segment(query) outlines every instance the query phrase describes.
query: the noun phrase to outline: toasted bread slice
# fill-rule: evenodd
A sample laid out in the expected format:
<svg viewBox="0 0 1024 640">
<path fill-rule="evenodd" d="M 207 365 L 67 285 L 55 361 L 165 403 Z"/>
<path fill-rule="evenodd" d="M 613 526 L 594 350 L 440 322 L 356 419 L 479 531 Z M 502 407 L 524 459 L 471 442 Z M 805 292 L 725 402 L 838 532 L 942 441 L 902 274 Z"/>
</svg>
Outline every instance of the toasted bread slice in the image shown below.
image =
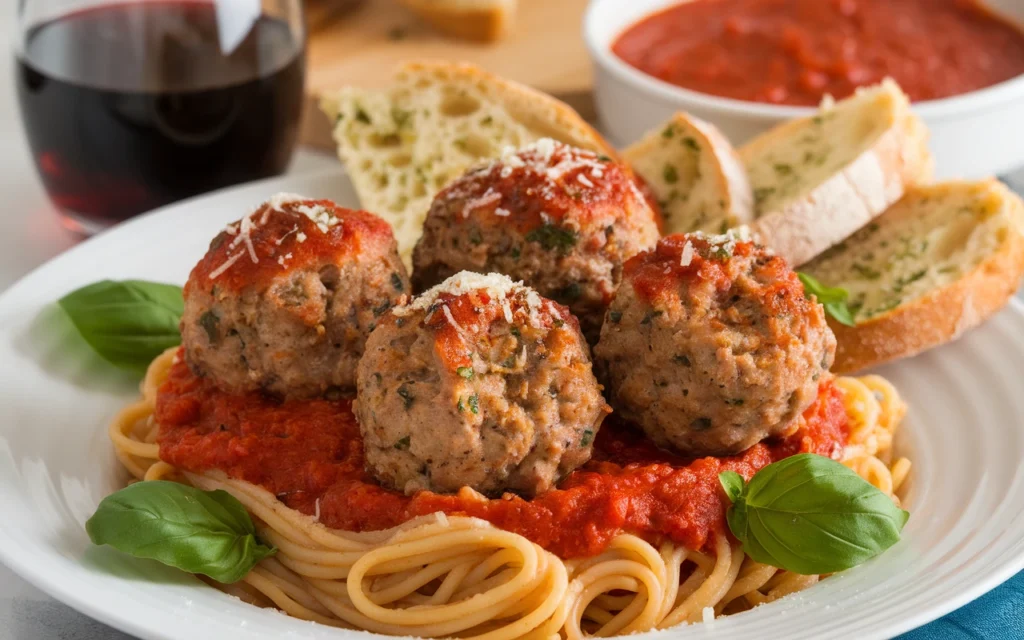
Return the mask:
<svg viewBox="0 0 1024 640">
<path fill-rule="evenodd" d="M 752 192 L 744 167 L 730 143 L 714 126 L 688 114 L 679 111 L 668 121 L 622 152 L 623 157 L 645 181 L 657 200 L 665 219 L 665 233 L 685 233 L 699 230 L 714 233 L 722 233 L 729 228 L 752 222 L 754 217 Z"/>
<path fill-rule="evenodd" d="M 978 182 L 953 182 L 911 188 L 898 203 L 870 224 L 801 269 L 828 286 L 839 286 L 849 291 L 848 303 L 857 323 L 853 328 L 830 321 L 839 343 L 833 370 L 843 373 L 855 371 L 919 352 L 955 339 L 965 331 L 977 325 L 1004 306 L 1018 288 L 1024 268 L 1024 201 L 995 179 Z"/>
<path fill-rule="evenodd" d="M 517 0 L 398 0 L 441 33 L 455 37 L 480 42 L 492 42 L 498 40 L 509 31 L 515 15 Z"/>
<path fill-rule="evenodd" d="M 334 134 L 340 156 L 354 184 L 363 207 L 385 218 L 393 226 L 403 258 L 408 260 L 413 247 L 421 234 L 423 221 L 433 196 L 473 165 L 499 156 L 505 146 L 520 147 L 547 136 L 571 145 L 616 157 L 614 149 L 569 107 L 545 94 L 490 74 L 469 64 L 419 63 L 405 64 L 397 73 L 394 84 L 386 90 L 373 91 L 350 87 L 323 96 L 321 107 L 335 125 Z"/>
<path fill-rule="evenodd" d="M 798 267 L 867 224 L 899 199 L 909 185 L 930 180 L 933 162 L 926 145 L 927 131 L 924 125 L 909 109 L 909 100 L 893 81 L 887 80 L 835 104 L 826 104 L 816 115 L 785 123 L 759 136 L 740 149 L 739 153 L 747 169 L 753 190 L 757 219 L 752 228 L 778 253 Z"/>
</svg>

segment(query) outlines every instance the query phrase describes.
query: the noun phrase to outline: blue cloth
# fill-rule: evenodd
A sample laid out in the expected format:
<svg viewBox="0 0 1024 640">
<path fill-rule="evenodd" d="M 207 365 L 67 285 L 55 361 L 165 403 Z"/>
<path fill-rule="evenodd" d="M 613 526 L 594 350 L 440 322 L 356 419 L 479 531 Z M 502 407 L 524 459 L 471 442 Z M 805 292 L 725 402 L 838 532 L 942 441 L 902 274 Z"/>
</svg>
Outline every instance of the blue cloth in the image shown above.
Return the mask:
<svg viewBox="0 0 1024 640">
<path fill-rule="evenodd" d="M 963 607 L 936 621 L 900 636 L 898 640 L 987 640 L 991 639 L 1006 640 L 1024 640 L 1024 573 L 1022 571 L 1000 586 Z"/>
</svg>

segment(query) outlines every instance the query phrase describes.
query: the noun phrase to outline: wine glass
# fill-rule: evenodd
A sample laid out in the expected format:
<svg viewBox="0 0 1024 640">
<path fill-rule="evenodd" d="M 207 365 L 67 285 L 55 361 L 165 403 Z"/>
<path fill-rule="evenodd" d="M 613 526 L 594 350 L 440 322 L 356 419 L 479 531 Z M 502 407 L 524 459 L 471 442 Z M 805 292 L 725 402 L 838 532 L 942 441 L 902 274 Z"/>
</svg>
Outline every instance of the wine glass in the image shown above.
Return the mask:
<svg viewBox="0 0 1024 640">
<path fill-rule="evenodd" d="M 306 36 L 302 0 L 22 0 L 19 9 L 19 34 L 16 47 L 16 81 L 23 122 L 41 181 L 67 226 L 84 233 L 92 233 L 154 207 L 225 186 L 283 173 L 294 150 L 303 100 Z"/>
</svg>

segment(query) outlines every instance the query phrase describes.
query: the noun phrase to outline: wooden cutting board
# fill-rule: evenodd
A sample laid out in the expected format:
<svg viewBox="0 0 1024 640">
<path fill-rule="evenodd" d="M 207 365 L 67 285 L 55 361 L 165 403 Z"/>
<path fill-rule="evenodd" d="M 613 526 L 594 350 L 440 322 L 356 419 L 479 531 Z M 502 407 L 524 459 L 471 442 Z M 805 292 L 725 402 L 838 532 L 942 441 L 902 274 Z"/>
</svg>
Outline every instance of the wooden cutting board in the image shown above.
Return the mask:
<svg viewBox="0 0 1024 640">
<path fill-rule="evenodd" d="M 355 7 L 332 16 L 331 4 L 338 0 L 310 0 L 308 15 L 310 26 L 307 85 L 308 97 L 300 137 L 302 143 L 323 148 L 333 148 L 329 124 L 317 107 L 317 98 L 321 92 L 347 85 L 374 87 L 386 85 L 399 63 L 412 59 L 427 59 L 471 62 L 499 75 L 530 85 L 566 101 L 586 118 L 594 119 L 590 93 L 592 80 L 590 61 L 581 36 L 582 16 L 588 0 L 521 0 L 513 27 L 503 40 L 492 44 L 480 44 L 448 38 L 434 31 L 394 0 L 366 0 Z"/>
</svg>

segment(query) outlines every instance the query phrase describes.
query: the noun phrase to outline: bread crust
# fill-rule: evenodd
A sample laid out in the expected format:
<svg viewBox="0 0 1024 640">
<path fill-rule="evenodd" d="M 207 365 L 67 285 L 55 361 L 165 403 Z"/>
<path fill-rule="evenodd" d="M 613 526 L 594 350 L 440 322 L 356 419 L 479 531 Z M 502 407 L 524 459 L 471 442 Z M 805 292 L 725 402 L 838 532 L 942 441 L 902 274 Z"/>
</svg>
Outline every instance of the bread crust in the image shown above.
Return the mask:
<svg viewBox="0 0 1024 640">
<path fill-rule="evenodd" d="M 715 195 L 704 200 L 720 200 L 724 202 L 723 215 L 734 221 L 736 225 L 749 224 L 754 220 L 753 194 L 746 170 L 738 154 L 731 144 L 715 126 L 685 112 L 676 112 L 670 120 L 653 130 L 621 153 L 626 162 L 636 163 L 645 156 L 658 152 L 661 147 L 660 134 L 666 127 L 674 125 L 694 134 L 703 149 L 707 149 L 710 155 L 711 176 L 702 175 L 691 193 L 695 193 L 702 189 L 713 188 Z M 669 228 L 664 231 L 668 233 L 693 231 L 689 228 Z M 645 178 L 649 185 L 657 181 Z M 655 194 L 661 198 L 666 194 Z"/>
<path fill-rule="evenodd" d="M 802 196 L 779 209 L 764 212 L 751 227 L 766 243 L 795 267 L 800 266 L 851 235 L 887 209 L 902 197 L 907 186 L 931 180 L 933 161 L 927 148 L 928 132 L 923 123 L 909 111 L 909 103 L 897 87 L 884 83 L 893 116 L 889 127 L 871 146 L 841 170 Z M 777 144 L 802 127 L 803 119 L 787 123 L 757 138 L 741 150 L 741 155 L 750 155 L 752 151 Z"/>
<path fill-rule="evenodd" d="M 565 103 L 523 84 L 494 75 L 473 64 L 443 61 L 421 60 L 407 62 L 399 67 L 398 78 L 403 74 L 428 74 L 448 82 L 458 83 L 469 82 L 476 84 L 478 88 L 498 99 L 516 118 L 532 129 L 542 129 L 544 135 L 565 143 L 604 154 L 618 160 L 619 154 L 602 136 L 575 111 Z"/>
<path fill-rule="evenodd" d="M 480 42 L 493 42 L 502 38 L 510 29 L 514 19 L 516 4 L 515 0 L 497 0 L 484 4 L 471 4 L 454 0 L 398 0 L 402 4 L 440 32 L 458 38 Z"/>
<path fill-rule="evenodd" d="M 1016 223 L 999 249 L 951 285 L 938 289 L 907 304 L 853 327 L 842 325 L 829 317 L 829 323 L 838 341 L 833 371 L 840 374 L 852 373 L 896 359 L 910 356 L 957 339 L 967 331 L 979 325 L 1004 307 L 1019 287 L 1024 268 L 1024 205 L 1015 195 L 1008 198 L 1009 213 Z"/>
</svg>

